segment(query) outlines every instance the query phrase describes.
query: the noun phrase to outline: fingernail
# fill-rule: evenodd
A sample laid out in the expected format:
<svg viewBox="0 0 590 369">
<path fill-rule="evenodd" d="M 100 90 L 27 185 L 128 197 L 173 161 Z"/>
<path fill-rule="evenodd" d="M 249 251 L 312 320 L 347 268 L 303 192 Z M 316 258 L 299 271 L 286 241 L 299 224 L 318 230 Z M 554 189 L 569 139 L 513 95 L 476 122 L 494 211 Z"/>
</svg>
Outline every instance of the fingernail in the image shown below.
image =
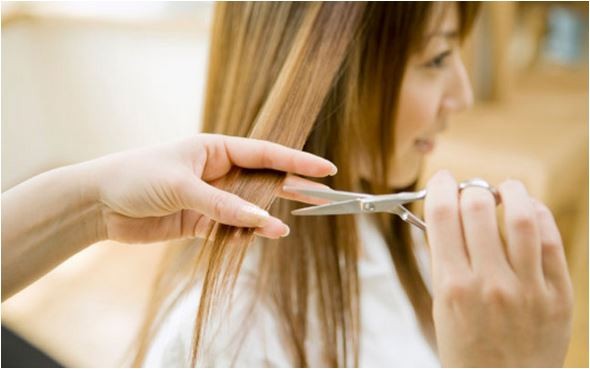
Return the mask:
<svg viewBox="0 0 590 369">
<path fill-rule="evenodd" d="M 241 208 L 240 214 L 239 212 L 240 221 L 245 223 L 259 226 L 267 220 L 270 216 L 268 212 L 258 207 L 251 205 L 246 205 Z"/>
<path fill-rule="evenodd" d="M 332 163 L 330 163 L 332 167 L 332 171 L 330 172 L 330 176 L 333 176 L 337 174 L 338 170 L 336 166 Z"/>
<path fill-rule="evenodd" d="M 287 225 L 283 223 L 284 227 L 284 231 L 281 235 L 281 237 L 285 237 L 289 235 L 290 233 L 290 229 Z"/>
</svg>

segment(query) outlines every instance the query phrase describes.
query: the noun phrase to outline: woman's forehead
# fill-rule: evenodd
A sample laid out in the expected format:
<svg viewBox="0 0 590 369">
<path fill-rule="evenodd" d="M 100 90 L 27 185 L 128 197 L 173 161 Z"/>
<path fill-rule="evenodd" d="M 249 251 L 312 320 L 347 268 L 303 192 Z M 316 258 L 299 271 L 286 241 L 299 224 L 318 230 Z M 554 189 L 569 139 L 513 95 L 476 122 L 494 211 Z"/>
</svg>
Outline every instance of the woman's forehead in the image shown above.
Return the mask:
<svg viewBox="0 0 590 369">
<path fill-rule="evenodd" d="M 425 36 L 427 39 L 435 36 L 458 36 L 459 18 L 458 13 L 457 4 L 453 2 L 436 2 L 432 9 L 426 29 Z"/>
<path fill-rule="evenodd" d="M 431 9 L 425 30 L 415 51 L 418 54 L 424 52 L 432 42 L 439 40 L 453 41 L 459 38 L 460 31 L 459 28 L 458 9 L 456 4 L 446 2 L 442 3 L 438 2 Z"/>
</svg>

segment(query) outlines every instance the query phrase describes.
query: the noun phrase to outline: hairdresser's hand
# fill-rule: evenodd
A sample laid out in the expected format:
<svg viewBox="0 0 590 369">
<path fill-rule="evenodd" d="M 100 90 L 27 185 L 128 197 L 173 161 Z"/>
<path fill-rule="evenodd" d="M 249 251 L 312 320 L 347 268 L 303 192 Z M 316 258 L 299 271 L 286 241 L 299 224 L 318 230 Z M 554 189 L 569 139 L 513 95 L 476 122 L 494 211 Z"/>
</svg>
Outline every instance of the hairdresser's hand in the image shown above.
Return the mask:
<svg viewBox="0 0 590 369">
<path fill-rule="evenodd" d="M 102 212 L 106 238 L 130 243 L 156 241 L 203 236 L 211 219 L 230 225 L 257 228 L 256 233 L 265 237 L 278 238 L 287 234 L 290 230 L 283 222 L 257 207 L 235 195 L 216 188 L 214 183 L 219 183 L 233 166 L 248 168 L 266 168 L 313 177 L 321 177 L 336 173 L 336 167 L 328 161 L 310 154 L 265 141 L 218 135 L 201 134 L 170 144 L 120 153 L 100 159 L 93 163 L 98 168 L 99 198 L 104 207 Z M 324 186 L 290 174 L 285 184 Z M 279 196 L 293 198 L 293 194 L 279 194 Z M 313 200 L 301 197 L 297 200 L 309 202 Z"/>
<path fill-rule="evenodd" d="M 443 366 L 498 367 L 508 366 L 561 367 L 563 363 L 571 333 L 573 294 L 560 234 L 552 214 L 546 206 L 530 197 L 522 183 L 510 179 L 499 186 L 504 215 L 505 238 L 501 236 L 497 222 L 495 202 L 490 192 L 479 188 L 468 188 L 459 194 L 456 180 L 446 171 L 441 171 L 430 180 L 425 205 L 425 218 L 429 243 L 431 250 L 433 290 L 433 312 L 439 353 Z"/>
</svg>

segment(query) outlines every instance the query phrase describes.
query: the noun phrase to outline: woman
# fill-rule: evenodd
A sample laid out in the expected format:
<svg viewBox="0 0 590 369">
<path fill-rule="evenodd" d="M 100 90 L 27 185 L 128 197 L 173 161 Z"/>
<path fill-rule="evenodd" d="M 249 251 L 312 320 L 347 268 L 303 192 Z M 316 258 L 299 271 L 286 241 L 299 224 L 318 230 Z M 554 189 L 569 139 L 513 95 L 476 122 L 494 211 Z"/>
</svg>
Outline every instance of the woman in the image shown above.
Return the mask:
<svg viewBox="0 0 590 369">
<path fill-rule="evenodd" d="M 272 241 L 260 241 L 249 247 L 254 232 L 220 225 L 210 228 L 209 240 L 199 247 L 190 246 L 169 255 L 162 269 L 134 359 L 134 365 L 343 366 L 545 366 L 562 365 L 571 325 L 571 287 L 557 228 L 547 208 L 530 199 L 521 183 L 509 180 L 499 187 L 506 214 L 506 243 L 502 239 L 496 223 L 494 198 L 486 190 L 470 188 L 458 195 L 456 181 L 445 171 L 430 180 L 424 208 L 432 270 L 421 270 L 407 224 L 388 216 L 292 218 L 293 203 L 273 202 L 284 181 L 282 173 L 236 170 L 220 186 L 273 212 L 292 227 L 289 237 Z M 473 97 L 459 53 L 460 42 L 471 27 L 477 9 L 472 3 L 226 3 L 217 5 L 212 45 L 204 125 L 205 131 L 266 139 L 317 154 L 336 163 L 340 172 L 322 183 L 341 190 L 389 193 L 413 187 L 424 155 L 432 149 L 434 136 L 444 128 L 448 115 L 469 107 Z M 431 286 L 425 281 L 431 272 Z"/>
</svg>

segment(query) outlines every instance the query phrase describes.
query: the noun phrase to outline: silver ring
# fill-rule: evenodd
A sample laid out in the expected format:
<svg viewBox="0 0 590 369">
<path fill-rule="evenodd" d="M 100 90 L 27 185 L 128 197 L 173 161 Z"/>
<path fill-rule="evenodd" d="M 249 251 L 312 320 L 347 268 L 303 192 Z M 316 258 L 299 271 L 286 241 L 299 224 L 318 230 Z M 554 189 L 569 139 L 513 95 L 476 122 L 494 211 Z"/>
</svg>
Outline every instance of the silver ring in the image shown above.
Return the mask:
<svg viewBox="0 0 590 369">
<path fill-rule="evenodd" d="M 459 183 L 459 190 L 461 191 L 469 187 L 476 187 L 483 188 L 489 191 L 494 197 L 497 206 L 500 204 L 501 200 L 500 196 L 497 190 L 493 187 L 486 181 L 480 178 L 475 178 L 466 180 Z"/>
</svg>

